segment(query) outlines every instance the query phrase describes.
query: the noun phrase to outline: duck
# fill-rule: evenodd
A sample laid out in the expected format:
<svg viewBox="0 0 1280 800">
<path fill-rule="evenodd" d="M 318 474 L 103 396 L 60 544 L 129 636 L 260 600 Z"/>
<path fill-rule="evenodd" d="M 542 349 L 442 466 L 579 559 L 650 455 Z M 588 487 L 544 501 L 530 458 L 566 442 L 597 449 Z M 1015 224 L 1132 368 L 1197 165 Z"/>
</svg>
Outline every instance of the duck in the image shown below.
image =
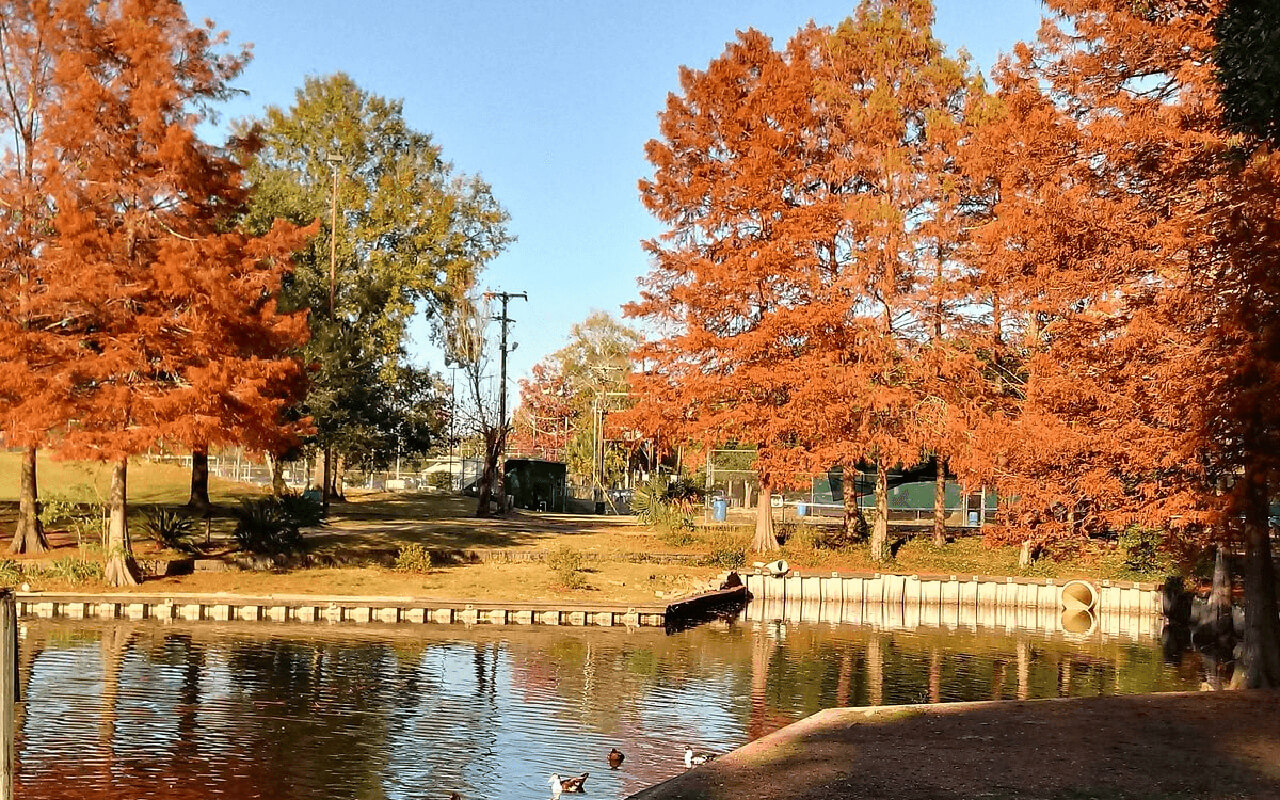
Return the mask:
<svg viewBox="0 0 1280 800">
<path fill-rule="evenodd" d="M 685 749 L 684 760 L 686 768 L 690 768 L 710 762 L 715 759 L 715 754 L 708 752 L 695 752 L 692 747 L 687 745 Z"/>
<path fill-rule="evenodd" d="M 615 747 L 611 749 L 607 756 L 607 761 L 610 769 L 618 769 L 622 764 L 625 758 L 625 755 Z"/>
<path fill-rule="evenodd" d="M 552 798 L 557 798 L 563 793 L 571 794 L 576 793 L 585 794 L 584 784 L 590 773 L 584 772 L 578 777 L 561 779 L 558 774 L 552 774 L 549 779 L 552 792 Z"/>
</svg>

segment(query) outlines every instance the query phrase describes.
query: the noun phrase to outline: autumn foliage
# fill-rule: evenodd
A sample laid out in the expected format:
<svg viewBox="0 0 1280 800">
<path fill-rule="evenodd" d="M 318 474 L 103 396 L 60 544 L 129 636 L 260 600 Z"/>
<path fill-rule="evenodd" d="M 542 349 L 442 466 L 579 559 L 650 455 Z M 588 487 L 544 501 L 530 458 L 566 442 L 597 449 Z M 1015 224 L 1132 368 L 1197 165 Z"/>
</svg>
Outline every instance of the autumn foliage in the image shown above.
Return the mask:
<svg viewBox="0 0 1280 800">
<path fill-rule="evenodd" d="M 113 463 L 107 578 L 114 586 L 135 581 L 125 516 L 127 457 L 159 444 L 195 446 L 234 441 L 262 447 L 296 435 L 278 416 L 301 376 L 298 362 L 288 355 L 305 336 L 305 318 L 278 313 L 274 302 L 291 255 L 308 232 L 281 223 L 264 236 L 252 237 L 236 231 L 233 218 L 245 200 L 236 163 L 226 154 L 200 141 L 194 132 L 207 103 L 223 96 L 245 56 L 220 54 L 221 38 L 209 28 L 191 26 L 177 3 L 155 0 L 4 3 L 4 59 L 10 84 L 3 123 L 17 130 L 19 147 L 6 155 L 2 185 L 8 242 L 0 285 L 6 311 L 0 318 L 0 398 L 6 442 L 50 446 L 62 455 Z"/>
<path fill-rule="evenodd" d="M 1003 501 L 993 538 L 1055 548 L 1137 524 L 1162 530 L 1171 549 L 1193 550 L 1215 540 L 1245 547 L 1250 683 L 1280 684 L 1280 638 L 1266 519 L 1280 454 L 1280 216 L 1280 158 L 1266 138 L 1275 126 L 1241 105 L 1268 94 L 1245 82 L 1223 113 L 1222 87 L 1244 51 L 1221 35 L 1264 36 L 1246 13 L 1218 25 L 1222 5 L 1057 0 L 1037 43 L 1020 45 L 997 68 L 990 88 L 930 36 L 931 6 L 922 0 L 862 3 L 851 18 L 832 29 L 806 27 L 779 49 L 759 31 L 742 32 L 705 70 L 684 69 L 647 152 L 656 172 L 640 186 L 643 201 L 668 230 L 648 244 L 654 265 L 629 313 L 650 321 L 658 335 L 638 350 L 636 425 L 674 429 L 687 439 L 755 443 L 762 496 L 756 548 L 771 548 L 767 493 L 789 474 L 828 468 L 901 467 L 938 457 L 970 485 L 995 484 Z"/>
</svg>

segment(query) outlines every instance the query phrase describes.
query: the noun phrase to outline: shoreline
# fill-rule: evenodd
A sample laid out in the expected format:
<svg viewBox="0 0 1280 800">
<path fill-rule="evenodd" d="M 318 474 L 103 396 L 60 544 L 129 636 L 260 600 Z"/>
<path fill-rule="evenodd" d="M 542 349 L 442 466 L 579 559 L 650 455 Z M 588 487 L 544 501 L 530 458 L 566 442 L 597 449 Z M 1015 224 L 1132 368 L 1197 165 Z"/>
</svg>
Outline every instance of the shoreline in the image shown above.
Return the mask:
<svg viewBox="0 0 1280 800">
<path fill-rule="evenodd" d="M 628 800 L 786 800 L 895 797 L 901 800 L 968 800 L 975 797 L 1006 799 L 1113 798 L 1229 800 L 1280 795 L 1280 690 L 1240 690 L 1216 692 L 1184 692 L 1038 700 L 1015 700 L 827 709 L 747 744 L 711 762 L 632 795 Z"/>
<path fill-rule="evenodd" d="M 747 602 L 746 589 L 742 587 L 703 593 L 667 604 L 564 603 L 468 600 L 405 596 L 294 594 L 255 594 L 162 592 L 156 593 L 134 592 L 87 593 L 67 592 L 15 592 L 19 616 L 43 619 L 100 619 L 275 622 L 328 623 L 449 624 L 662 627 L 696 624 L 704 615 Z"/>
</svg>

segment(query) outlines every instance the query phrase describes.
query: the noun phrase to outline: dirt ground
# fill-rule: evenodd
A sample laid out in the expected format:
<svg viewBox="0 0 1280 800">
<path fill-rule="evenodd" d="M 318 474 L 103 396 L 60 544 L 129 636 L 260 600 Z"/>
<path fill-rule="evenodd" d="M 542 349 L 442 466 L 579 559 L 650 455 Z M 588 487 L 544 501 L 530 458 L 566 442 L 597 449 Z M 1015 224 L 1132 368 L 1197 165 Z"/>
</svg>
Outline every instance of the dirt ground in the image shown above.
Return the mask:
<svg viewBox="0 0 1280 800">
<path fill-rule="evenodd" d="M 1237 691 L 1127 696 L 1082 699 L 950 704 L 827 710 L 636 795 L 631 800 L 843 800 L 977 800 L 1273 800 L 1280 797 L 1280 691 Z"/>
</svg>

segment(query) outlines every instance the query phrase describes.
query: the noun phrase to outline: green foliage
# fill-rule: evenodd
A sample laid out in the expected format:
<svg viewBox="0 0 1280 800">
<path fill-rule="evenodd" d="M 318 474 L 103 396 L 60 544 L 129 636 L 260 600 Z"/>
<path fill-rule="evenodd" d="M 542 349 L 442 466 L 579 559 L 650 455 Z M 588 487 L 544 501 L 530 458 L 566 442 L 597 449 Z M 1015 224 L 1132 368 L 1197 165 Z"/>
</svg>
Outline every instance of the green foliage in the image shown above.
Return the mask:
<svg viewBox="0 0 1280 800">
<path fill-rule="evenodd" d="M 563 544 L 549 551 L 546 560 L 548 567 L 555 576 L 557 585 L 566 589 L 578 589 L 589 588 L 586 578 L 583 572 L 583 561 L 580 553 L 567 544 Z"/>
<path fill-rule="evenodd" d="M 163 547 L 175 550 L 190 551 L 194 549 L 189 539 L 194 529 L 193 521 L 187 516 L 173 509 L 160 508 L 148 512 L 145 516 L 144 527 L 153 540 Z"/>
<path fill-rule="evenodd" d="M 40 504 L 39 518 L 43 527 L 49 530 L 61 529 L 74 532 L 79 542 L 101 539 L 103 507 L 100 503 L 85 503 L 54 495 L 42 500 Z"/>
<path fill-rule="evenodd" d="M 631 504 L 632 510 L 643 524 L 664 533 L 664 539 L 670 544 L 681 546 L 691 543 L 692 535 L 682 542 L 673 541 L 686 539 L 685 533 L 692 530 L 692 515 L 694 503 L 688 496 L 671 496 L 672 485 L 666 475 L 655 474 L 649 480 L 634 491 Z"/>
<path fill-rule="evenodd" d="M 285 513 L 297 521 L 300 527 L 313 527 L 321 524 L 324 519 L 323 504 L 319 498 L 290 493 L 286 493 L 278 496 L 277 501 Z"/>
<path fill-rule="evenodd" d="M 91 581 L 98 581 L 104 579 L 104 566 L 102 562 L 97 560 L 88 560 L 68 556 L 53 561 L 45 565 L 40 571 L 42 577 L 61 579 L 73 584 L 79 584 Z"/>
<path fill-rule="evenodd" d="M 436 565 L 430 550 L 420 543 L 407 543 L 399 548 L 394 569 L 399 572 L 421 574 L 427 574 Z"/>
<path fill-rule="evenodd" d="M 710 551 L 704 562 L 709 566 L 713 566 L 727 570 L 734 570 L 742 568 L 747 562 L 747 556 L 750 546 L 750 537 L 733 531 L 721 530 L 713 533 L 708 537 L 707 541 Z"/>
<path fill-rule="evenodd" d="M 1124 555 L 1124 568 L 1135 575 L 1148 576 L 1167 573 L 1170 567 L 1169 557 L 1162 550 L 1163 537 L 1160 530 L 1133 525 L 1123 530 L 1118 539 L 1118 545 Z"/>
<path fill-rule="evenodd" d="M 429 485 L 434 489 L 438 491 L 446 492 L 451 490 L 453 485 L 453 476 L 446 472 L 438 471 L 433 473 L 428 477 Z"/>
<path fill-rule="evenodd" d="M 24 574 L 18 562 L 8 558 L 0 560 L 0 586 L 8 588 L 14 587 L 20 584 L 23 580 Z"/>
<path fill-rule="evenodd" d="M 299 520 L 291 516 L 278 498 L 247 498 L 241 500 L 241 507 L 235 510 L 236 523 L 233 534 L 241 549 L 254 554 L 271 555 L 299 552 L 304 549 Z"/>
<path fill-rule="evenodd" d="M 258 145 L 245 169 L 252 191 L 244 227 L 257 234 L 269 229 L 278 217 L 305 225 L 318 219 L 324 228 L 294 259 L 294 270 L 281 295 L 282 309 L 310 309 L 311 337 L 303 349 L 303 360 L 314 365 L 305 406 L 316 426 L 318 439 L 346 454 L 350 463 L 383 464 L 400 452 L 422 452 L 437 439 L 442 426 L 443 385 L 433 374 L 403 362 L 410 321 L 420 312 L 442 320 L 461 301 L 483 267 L 512 240 L 505 230 L 508 216 L 479 177 L 456 175 L 429 134 L 411 129 L 404 117 L 401 102 L 364 91 L 346 74 L 307 78 L 289 108 L 268 107 L 262 119 L 250 121 L 241 131 Z M 330 268 L 337 272 L 332 313 L 330 309 Z M 337 230 L 328 230 L 336 190 Z M 330 259 L 330 244 L 336 245 L 336 259 Z"/>
<path fill-rule="evenodd" d="M 1229 0 L 1215 20 L 1214 31 L 1217 42 L 1213 54 L 1216 76 L 1221 88 L 1220 99 L 1224 117 L 1234 129 L 1274 144 L 1280 144 L 1280 5 L 1270 0 Z"/>
</svg>

